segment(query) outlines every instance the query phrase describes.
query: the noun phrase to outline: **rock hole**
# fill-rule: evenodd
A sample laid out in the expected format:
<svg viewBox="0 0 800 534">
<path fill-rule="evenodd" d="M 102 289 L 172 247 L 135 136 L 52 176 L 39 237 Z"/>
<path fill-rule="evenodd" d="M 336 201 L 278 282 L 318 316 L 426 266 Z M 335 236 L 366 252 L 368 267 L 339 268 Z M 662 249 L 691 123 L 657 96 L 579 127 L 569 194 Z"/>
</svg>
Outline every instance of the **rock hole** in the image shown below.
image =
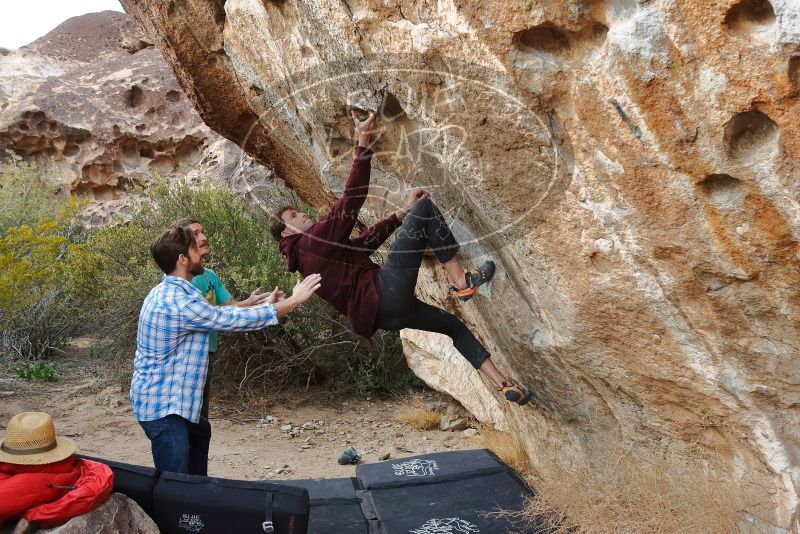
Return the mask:
<svg viewBox="0 0 800 534">
<path fill-rule="evenodd" d="M 30 115 L 30 119 L 36 123 L 40 123 L 45 120 L 45 113 L 41 111 L 35 111 Z"/>
<path fill-rule="evenodd" d="M 746 195 L 746 191 L 741 181 L 727 174 L 710 174 L 698 184 L 700 189 L 711 205 L 720 210 L 737 210 L 742 208 Z"/>
<path fill-rule="evenodd" d="M 139 151 L 139 155 L 144 158 L 153 159 L 154 157 L 154 152 L 152 148 L 150 147 L 141 147 Z"/>
<path fill-rule="evenodd" d="M 260 87 L 256 85 L 251 85 L 249 88 L 250 94 L 253 96 L 260 96 L 264 94 L 264 90 Z"/>
<path fill-rule="evenodd" d="M 391 121 L 398 117 L 405 115 L 405 112 L 397 98 L 391 93 L 387 92 L 383 100 L 382 105 L 379 111 L 380 119 Z"/>
<path fill-rule="evenodd" d="M 558 53 L 569 49 L 569 41 L 565 33 L 560 29 L 547 25 L 539 25 L 516 33 L 514 40 L 518 47 L 524 50 L 537 50 L 552 53 Z"/>
<path fill-rule="evenodd" d="M 70 144 L 65 147 L 65 148 L 63 152 L 64 155 L 68 157 L 73 157 L 77 155 L 80 151 L 80 146 L 76 144 Z"/>
<path fill-rule="evenodd" d="M 173 160 L 168 156 L 162 155 L 157 157 L 152 161 L 150 162 L 149 167 L 159 174 L 161 175 L 165 175 L 169 174 L 174 171 L 175 167 Z"/>
<path fill-rule="evenodd" d="M 137 131 L 141 132 L 145 130 L 146 130 L 147 126 L 146 124 L 138 124 L 135 128 Z"/>
<path fill-rule="evenodd" d="M 132 167 L 136 166 L 138 162 L 139 156 L 138 143 L 134 140 L 127 140 L 122 146 L 123 163 L 127 166 Z"/>
<path fill-rule="evenodd" d="M 20 122 L 18 126 L 21 131 L 28 131 L 29 129 L 28 125 L 26 123 L 22 122 Z"/>
<path fill-rule="evenodd" d="M 142 90 L 137 85 L 133 85 L 125 94 L 125 99 L 128 106 L 134 108 L 140 106 L 142 103 L 144 98 L 144 94 Z"/>
<path fill-rule="evenodd" d="M 773 8 L 769 1 L 765 0 L 742 0 L 730 8 L 724 19 L 724 25 L 731 30 L 739 32 L 750 32 L 764 29 L 772 25 L 776 19 Z"/>
<path fill-rule="evenodd" d="M 175 90 L 172 90 L 167 92 L 165 96 L 166 100 L 173 102 L 177 102 L 180 100 L 181 96 L 180 92 Z"/>
<path fill-rule="evenodd" d="M 796 91 L 800 91 L 800 56 L 796 56 L 789 59 L 788 74 L 789 80 L 792 85 Z"/>
<path fill-rule="evenodd" d="M 594 42 L 602 42 L 606 39 L 609 29 L 605 24 L 595 22 L 591 28 L 591 40 Z"/>
<path fill-rule="evenodd" d="M 194 143 L 187 143 L 177 147 L 175 153 L 175 157 L 178 163 L 190 167 L 194 167 L 200 160 L 200 150 Z"/>
<path fill-rule="evenodd" d="M 779 134 L 779 129 L 775 122 L 762 112 L 754 110 L 737 114 L 724 125 L 724 136 L 723 140 L 728 150 L 728 154 L 734 157 L 746 157 L 764 151 L 776 142 Z"/>
</svg>

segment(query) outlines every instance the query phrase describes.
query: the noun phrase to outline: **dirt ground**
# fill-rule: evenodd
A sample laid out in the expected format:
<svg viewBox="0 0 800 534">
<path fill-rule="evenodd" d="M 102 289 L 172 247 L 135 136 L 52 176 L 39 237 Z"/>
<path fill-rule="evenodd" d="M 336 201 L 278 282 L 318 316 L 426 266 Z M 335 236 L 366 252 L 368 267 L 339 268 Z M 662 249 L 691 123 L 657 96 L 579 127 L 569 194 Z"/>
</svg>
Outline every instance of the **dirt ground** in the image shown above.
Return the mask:
<svg viewBox="0 0 800 534">
<path fill-rule="evenodd" d="M 336 458 L 345 447 L 352 446 L 362 455 L 362 462 L 371 463 L 387 456 L 392 459 L 416 454 L 479 447 L 476 438 L 466 437 L 463 432 L 417 431 L 395 420 L 395 413 L 418 396 L 442 406 L 447 404 L 436 392 L 417 392 L 396 398 L 342 399 L 325 406 L 308 405 L 296 407 L 277 405 L 248 410 L 250 415 L 225 417 L 223 413 L 237 413 L 212 402 L 210 418 L 212 426 L 209 475 L 237 479 L 268 479 L 275 480 L 355 476 L 355 465 L 338 465 Z M 101 363 L 78 353 L 56 360 L 60 377 L 57 382 L 25 381 L 10 373 L 0 374 L 0 431 L 4 432 L 9 419 L 15 414 L 24 411 L 46 411 L 54 417 L 58 435 L 70 437 L 79 443 L 80 453 L 140 465 L 152 465 L 149 442 L 131 413 L 127 390 L 111 384 Z"/>
</svg>

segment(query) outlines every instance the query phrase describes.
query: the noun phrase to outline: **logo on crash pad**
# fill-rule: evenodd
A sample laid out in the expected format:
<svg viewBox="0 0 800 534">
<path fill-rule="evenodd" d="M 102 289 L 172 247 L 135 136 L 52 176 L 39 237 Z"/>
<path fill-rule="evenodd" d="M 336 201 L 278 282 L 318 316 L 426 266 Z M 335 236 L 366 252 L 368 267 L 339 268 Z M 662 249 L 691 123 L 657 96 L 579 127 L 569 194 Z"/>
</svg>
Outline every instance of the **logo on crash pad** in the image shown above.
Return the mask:
<svg viewBox="0 0 800 534">
<path fill-rule="evenodd" d="M 408 534 L 465 534 L 480 533 L 480 529 L 475 525 L 465 520 L 455 517 L 453 518 L 435 518 L 427 521 L 417 529 L 410 530 Z"/>
<path fill-rule="evenodd" d="M 184 529 L 189 532 L 200 532 L 204 528 L 204 524 L 201 519 L 199 515 L 186 514 L 182 514 L 177 527 Z"/>
<path fill-rule="evenodd" d="M 396 476 L 418 477 L 425 476 L 433 476 L 439 468 L 435 460 L 414 459 L 398 464 L 391 464 Z"/>
</svg>

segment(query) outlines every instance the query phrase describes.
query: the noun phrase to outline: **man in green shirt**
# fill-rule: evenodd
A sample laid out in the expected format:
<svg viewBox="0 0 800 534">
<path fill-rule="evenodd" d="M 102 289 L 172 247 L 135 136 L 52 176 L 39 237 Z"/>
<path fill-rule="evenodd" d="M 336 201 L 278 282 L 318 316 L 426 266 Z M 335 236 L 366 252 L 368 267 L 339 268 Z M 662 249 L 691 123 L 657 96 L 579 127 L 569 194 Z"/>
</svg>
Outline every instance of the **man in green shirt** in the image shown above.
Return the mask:
<svg viewBox="0 0 800 534">
<path fill-rule="evenodd" d="M 263 293 L 258 288 L 246 299 L 242 301 L 236 301 L 228 291 L 216 273 L 209 268 L 205 268 L 203 273 L 192 278 L 191 283 L 203 293 L 207 301 L 212 305 L 245 307 L 268 303 L 273 303 L 286 297 L 277 287 L 270 293 Z M 202 417 L 208 418 L 212 369 L 214 358 L 218 345 L 216 332 L 209 332 L 209 363 L 208 372 L 204 388 L 203 401 L 201 412 Z M 209 243 L 204 228 L 200 222 L 194 219 L 183 219 L 174 225 L 190 229 L 194 234 L 201 257 L 206 256 L 210 251 Z"/>
</svg>

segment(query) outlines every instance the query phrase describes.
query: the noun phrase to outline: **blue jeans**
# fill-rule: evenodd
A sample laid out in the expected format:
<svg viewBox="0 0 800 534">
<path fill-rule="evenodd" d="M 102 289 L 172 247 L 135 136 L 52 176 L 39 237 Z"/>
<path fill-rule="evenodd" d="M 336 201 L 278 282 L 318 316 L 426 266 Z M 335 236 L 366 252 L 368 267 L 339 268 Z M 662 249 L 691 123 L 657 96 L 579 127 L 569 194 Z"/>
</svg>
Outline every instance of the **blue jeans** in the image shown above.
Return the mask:
<svg viewBox="0 0 800 534">
<path fill-rule="evenodd" d="M 211 435 L 211 429 L 209 421 L 201 416 L 198 423 L 192 423 L 186 419 L 176 414 L 170 414 L 165 417 L 151 421 L 138 421 L 151 443 L 152 454 L 155 466 L 158 470 L 180 473 L 207 476 L 209 446 Z"/>
</svg>

